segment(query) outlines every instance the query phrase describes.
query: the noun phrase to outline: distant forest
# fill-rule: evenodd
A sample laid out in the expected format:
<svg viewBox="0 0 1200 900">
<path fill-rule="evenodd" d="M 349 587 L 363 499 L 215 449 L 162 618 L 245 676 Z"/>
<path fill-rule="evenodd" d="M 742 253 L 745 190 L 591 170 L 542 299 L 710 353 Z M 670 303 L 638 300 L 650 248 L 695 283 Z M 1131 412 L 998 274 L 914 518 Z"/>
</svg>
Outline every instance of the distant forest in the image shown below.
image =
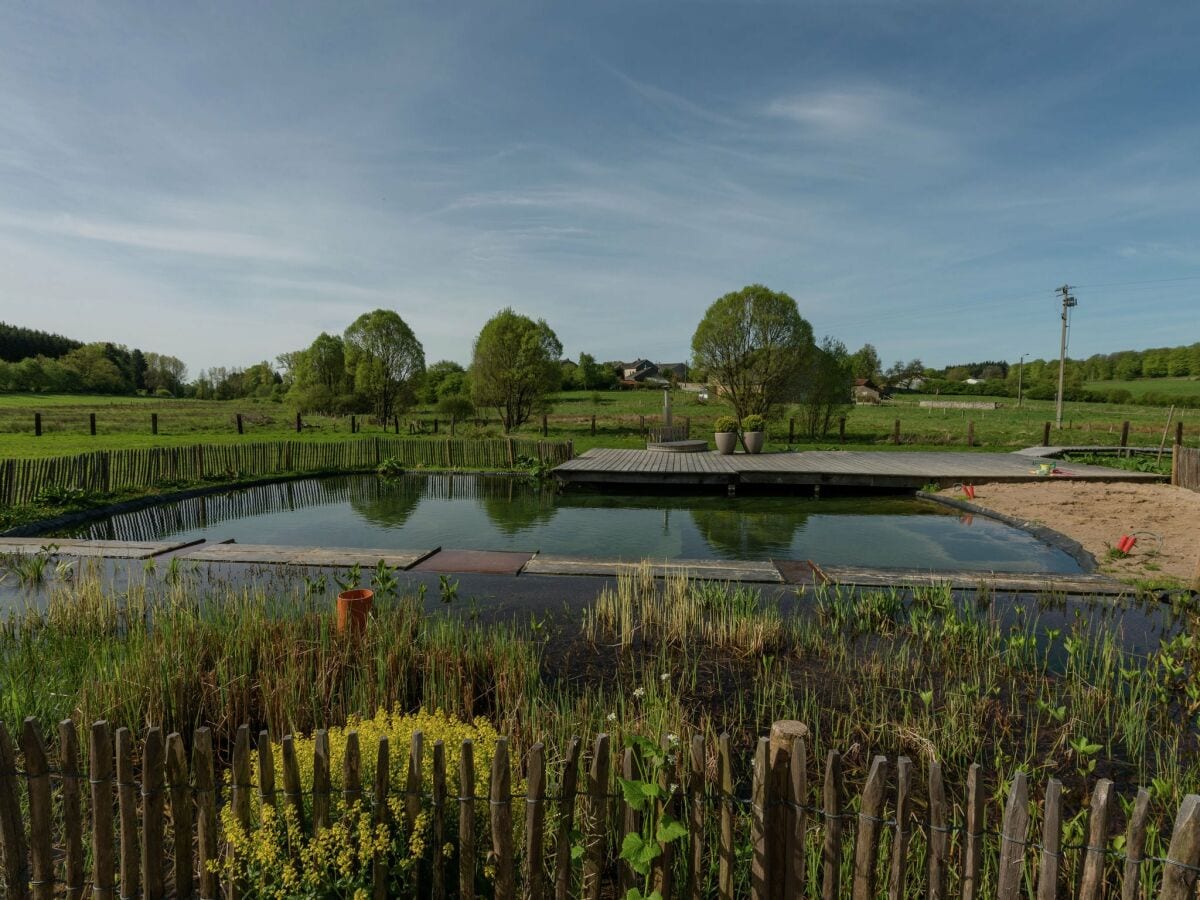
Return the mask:
<svg viewBox="0 0 1200 900">
<path fill-rule="evenodd" d="M 60 393 L 143 394 L 162 396 L 182 396 L 187 388 L 185 364 L 177 358 L 109 342 L 84 343 L 64 336 L 0 322 L 0 391 Z"/>
</svg>

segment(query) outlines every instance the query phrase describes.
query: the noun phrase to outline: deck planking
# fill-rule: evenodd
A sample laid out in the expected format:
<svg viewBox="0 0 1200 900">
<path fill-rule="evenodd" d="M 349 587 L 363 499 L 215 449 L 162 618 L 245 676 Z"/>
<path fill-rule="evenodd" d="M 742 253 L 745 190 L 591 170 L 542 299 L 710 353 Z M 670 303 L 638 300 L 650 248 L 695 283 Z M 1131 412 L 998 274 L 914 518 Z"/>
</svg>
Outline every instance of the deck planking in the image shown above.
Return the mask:
<svg viewBox="0 0 1200 900">
<path fill-rule="evenodd" d="M 1083 464 L 1061 463 L 1056 474 L 1048 476 L 1038 474 L 1039 461 L 1024 453 L 980 453 L 944 451 L 807 451 L 787 453 L 719 455 L 715 453 L 671 454 L 645 450 L 597 448 L 555 468 L 551 474 L 565 484 L 750 485 L 816 485 L 916 489 L 935 483 L 944 488 L 958 483 L 1027 482 L 1061 479 L 1101 482 L 1162 481 L 1158 475 Z"/>
<path fill-rule="evenodd" d="M 142 560 L 198 544 L 198 540 L 184 541 L 141 541 L 135 542 L 107 540 L 79 540 L 48 537 L 0 537 L 0 554 L 36 555 L 45 551 L 56 557 L 87 557 Z"/>
</svg>

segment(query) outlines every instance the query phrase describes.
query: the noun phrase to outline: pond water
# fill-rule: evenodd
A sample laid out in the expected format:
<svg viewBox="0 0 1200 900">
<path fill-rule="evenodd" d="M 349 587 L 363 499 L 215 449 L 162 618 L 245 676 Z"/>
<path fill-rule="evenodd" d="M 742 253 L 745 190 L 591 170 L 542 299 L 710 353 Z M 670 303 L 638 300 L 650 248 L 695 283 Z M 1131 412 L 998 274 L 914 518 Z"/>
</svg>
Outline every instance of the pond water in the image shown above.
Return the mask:
<svg viewBox="0 0 1200 900">
<path fill-rule="evenodd" d="M 655 496 L 565 492 L 518 477 L 411 473 L 398 478 L 358 475 L 298 480 L 177 501 L 103 519 L 56 536 L 130 540 L 167 539 L 235 540 L 240 543 L 362 548 L 514 550 L 636 560 L 645 558 L 810 559 L 822 564 L 974 571 L 1071 573 L 1081 571 L 1074 558 L 1025 532 L 988 518 L 965 516 L 928 502 L 906 497 Z"/>
</svg>

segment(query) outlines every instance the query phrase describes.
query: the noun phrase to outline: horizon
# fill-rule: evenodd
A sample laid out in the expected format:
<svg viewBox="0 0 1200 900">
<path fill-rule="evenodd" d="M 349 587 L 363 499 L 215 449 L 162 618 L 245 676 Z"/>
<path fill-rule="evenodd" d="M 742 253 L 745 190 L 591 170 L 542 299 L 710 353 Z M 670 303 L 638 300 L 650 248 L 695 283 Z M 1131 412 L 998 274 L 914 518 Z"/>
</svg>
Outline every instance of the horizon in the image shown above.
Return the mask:
<svg viewBox="0 0 1200 900">
<path fill-rule="evenodd" d="M 933 369 L 979 359 L 1058 358 L 1058 284 L 1074 286 L 1070 358 L 1191 343 L 1200 335 L 1200 246 L 1196 239 L 1200 177 L 1200 62 L 1191 50 L 1200 8 L 1186 4 L 1009 5 L 1004 11 L 945 4 L 608 3 L 601 6 L 525 2 L 448 11 L 431 7 L 283 5 L 191 8 L 128 4 L 0 7 L 0 319 L 86 341 L 106 340 L 183 358 L 193 378 L 201 369 L 244 367 L 308 345 L 322 331 L 340 334 L 363 311 L 394 308 L 421 339 L 428 359 L 466 363 L 481 325 L 503 306 L 549 322 L 571 359 L 691 361 L 690 338 L 709 303 L 752 282 L 792 295 L 817 335 L 876 347 L 884 364 L 918 357 Z"/>
</svg>

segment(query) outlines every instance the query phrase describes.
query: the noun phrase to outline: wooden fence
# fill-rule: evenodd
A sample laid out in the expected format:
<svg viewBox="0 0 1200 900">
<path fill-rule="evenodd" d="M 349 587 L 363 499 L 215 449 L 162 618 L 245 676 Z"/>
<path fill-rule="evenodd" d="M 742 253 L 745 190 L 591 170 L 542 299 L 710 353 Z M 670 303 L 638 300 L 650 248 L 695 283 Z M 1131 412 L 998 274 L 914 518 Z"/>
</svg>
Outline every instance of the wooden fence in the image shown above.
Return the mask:
<svg viewBox="0 0 1200 900">
<path fill-rule="evenodd" d="M 395 459 L 405 467 L 502 469 L 515 467 L 524 457 L 555 466 L 573 457 L 571 442 L 551 442 L 517 438 L 416 440 L 384 436 L 336 442 L 285 441 L 102 450 L 73 456 L 6 460 L 0 463 L 0 502 L 11 506 L 32 503 L 46 489 L 75 489 L 104 494 L 126 490 L 141 490 L 165 484 L 267 476 L 290 473 L 350 471 L 372 469 L 387 459 Z"/>
<path fill-rule="evenodd" d="M 1172 484 L 1200 492 L 1200 449 L 1186 448 L 1176 444 L 1174 448 L 1172 462 Z"/>
<path fill-rule="evenodd" d="M 331 827 L 331 771 L 341 763 L 343 799 L 364 804 L 373 822 L 409 830 L 423 813 L 432 834 L 405 896 L 475 897 L 477 873 L 487 864 L 496 898 L 588 898 L 622 896 L 635 880 L 616 849 L 643 824 L 613 775 L 638 779 L 632 748 L 615 754 L 608 735 L 599 735 L 586 759 L 577 737 L 566 748 L 553 793 L 547 789 L 547 749 L 536 743 L 521 759 L 526 791 L 512 793 L 508 739 L 496 742 L 486 796 L 476 796 L 472 742 L 463 742 L 458 773 L 446 772 L 446 748 L 440 740 L 432 744 L 432 784 L 423 775 L 424 736 L 413 734 L 402 794 L 391 794 L 388 737 L 378 739 L 374 785 L 364 785 L 357 731 L 347 733 L 343 760 L 332 760 L 325 731 L 315 735 L 311 790 L 301 783 L 294 740 L 282 738 L 282 788 L 279 792 L 268 733 L 259 734 L 259 772 L 252 773 L 250 727 L 237 730 L 229 771 L 218 770 L 210 729 L 198 728 L 187 751 L 182 735 L 149 728 L 138 751 L 129 730 L 98 722 L 91 727 L 86 771 L 73 721 L 60 724 L 57 760 L 50 759 L 34 719 L 24 723 L 19 753 L 0 722 L 0 889 L 7 900 L 55 897 L 235 897 L 246 893 L 243 883 L 220 883 L 219 862 L 227 852 L 218 809 L 225 807 L 244 830 L 253 827 L 253 794 L 276 809 L 280 797 L 310 835 Z M 1108 780 L 1097 779 L 1090 800 L 1085 840 L 1074 847 L 1063 844 L 1063 785 L 1050 779 L 1041 804 L 1040 835 L 1032 836 L 1029 780 L 1019 771 L 1010 782 L 999 832 L 989 831 L 982 771 L 976 764 L 968 773 L 962 819 L 953 819 L 941 766 L 930 762 L 923 796 L 918 796 L 911 761 L 875 756 L 857 803 L 848 803 L 839 753 L 830 752 L 812 786 L 804 732 L 779 726 L 757 743 L 748 793 L 739 792 L 727 734 L 712 748 L 697 734 L 660 775 L 660 807 L 688 826 L 680 842 L 662 844 L 652 863 L 651 881 L 662 897 L 774 900 L 804 896 L 971 898 L 1055 897 L 1189 900 L 1195 896 L 1200 872 L 1200 795 L 1187 795 L 1178 810 L 1165 858 L 1145 853 L 1151 793 L 1138 791 L 1119 852 L 1109 848 L 1120 804 Z M 388 897 L 392 857 L 378 846 L 368 867 L 375 897 Z M 457 845 L 447 854 L 442 841 L 457 822 Z M 480 808 L 487 810 L 488 834 L 475 827 Z M 748 887 L 734 875 L 748 866 Z"/>
</svg>

